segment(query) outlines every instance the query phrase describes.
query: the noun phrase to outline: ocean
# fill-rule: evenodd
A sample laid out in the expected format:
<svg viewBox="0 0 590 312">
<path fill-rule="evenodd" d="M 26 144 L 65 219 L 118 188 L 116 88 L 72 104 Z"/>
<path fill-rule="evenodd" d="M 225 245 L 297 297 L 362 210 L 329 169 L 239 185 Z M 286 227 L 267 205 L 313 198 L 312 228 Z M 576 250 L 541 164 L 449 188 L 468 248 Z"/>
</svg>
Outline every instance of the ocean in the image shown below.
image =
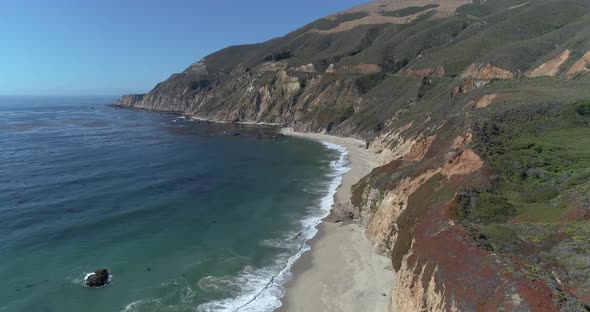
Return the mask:
<svg viewBox="0 0 590 312">
<path fill-rule="evenodd" d="M 305 243 L 317 233 L 315 227 L 329 211 L 342 175 L 348 170 L 346 150 L 336 145 L 277 135 L 272 128 L 198 122 L 175 114 L 114 108 L 115 97 L 0 97 L 0 312 L 19 311 L 35 312 L 100 311 L 270 311 L 279 306 L 284 291 L 281 286 L 290 276 L 291 265 L 309 248 Z M 90 288 L 83 285 L 86 274 L 102 268 L 111 271 L 111 282 L 103 288 Z"/>
</svg>

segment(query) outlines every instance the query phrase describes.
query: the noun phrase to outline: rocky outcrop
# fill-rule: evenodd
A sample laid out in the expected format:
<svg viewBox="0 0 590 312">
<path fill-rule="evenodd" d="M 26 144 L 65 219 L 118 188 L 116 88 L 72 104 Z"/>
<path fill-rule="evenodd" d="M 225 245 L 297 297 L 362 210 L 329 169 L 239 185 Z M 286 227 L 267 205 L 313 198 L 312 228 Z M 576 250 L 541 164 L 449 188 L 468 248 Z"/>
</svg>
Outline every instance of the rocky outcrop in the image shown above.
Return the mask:
<svg viewBox="0 0 590 312">
<path fill-rule="evenodd" d="M 414 143 L 408 152 L 403 155 L 402 158 L 403 160 L 416 161 L 421 161 L 424 157 L 429 148 L 433 141 L 436 137 L 436 135 L 433 135 Z"/>
<path fill-rule="evenodd" d="M 285 70 L 288 64 L 285 62 L 264 62 L 256 67 L 255 70 L 258 72 L 276 72 Z"/>
<path fill-rule="evenodd" d="M 462 76 L 465 78 L 472 78 L 478 80 L 503 79 L 509 79 L 514 77 L 513 73 L 509 71 L 492 65 L 488 63 L 489 64 L 471 64 L 464 72 Z"/>
<path fill-rule="evenodd" d="M 123 96 L 116 105 L 146 109 L 182 112 L 204 120 L 254 123 L 261 122 L 291 126 L 298 130 L 322 132 L 329 131 L 334 133 L 350 131 L 350 126 L 341 125 L 354 111 L 354 105 L 361 98 L 353 81 L 348 79 L 340 80 L 327 79 L 323 76 L 311 73 L 303 77 L 291 75 L 280 66 L 269 63 L 261 71 L 247 71 L 243 68 L 236 68 L 230 74 L 214 78 L 194 81 L 188 73 L 176 74 L 165 83 L 161 83 L 144 96 Z M 324 110 L 327 106 L 332 107 L 330 111 Z M 270 71 L 270 65 L 277 70 Z"/>
<path fill-rule="evenodd" d="M 420 148 L 428 145 L 428 150 L 416 168 L 413 148 L 406 155 L 373 172 L 359 183 L 354 190 L 357 205 L 361 207 L 361 216 L 367 219 L 367 234 L 381 251 L 392 256 L 393 265 L 397 273 L 396 281 L 391 298 L 392 311 L 494 311 L 498 309 L 509 311 L 557 311 L 553 299 L 553 291 L 541 281 L 533 281 L 512 273 L 492 251 L 474 246 L 468 229 L 451 219 L 455 194 L 461 185 L 485 185 L 489 171 L 480 157 L 469 147 L 472 135 L 468 132 L 444 143 L 445 140 L 430 138 L 417 141 Z M 385 177 L 389 177 L 388 187 L 373 188 Z M 445 149 L 443 162 L 435 159 Z M 446 148 L 440 149 L 441 144 L 447 144 Z"/>
<path fill-rule="evenodd" d="M 475 102 L 471 102 L 475 108 L 484 108 L 491 104 L 497 96 L 497 94 L 493 93 L 495 94 L 488 94 L 484 95 L 476 101 Z"/>
<path fill-rule="evenodd" d="M 450 97 L 454 97 L 460 94 L 464 94 L 469 92 L 470 91 L 481 87 L 484 86 L 490 82 L 489 80 L 480 80 L 471 78 L 467 78 L 462 81 L 462 83 L 457 86 L 453 88 L 453 90 Z"/>
<path fill-rule="evenodd" d="M 442 77 L 445 75 L 445 71 L 443 67 L 441 66 L 434 66 L 436 67 L 432 67 L 419 69 L 408 68 L 408 69 L 403 71 L 404 76 L 421 78 L 424 77 Z"/>
<path fill-rule="evenodd" d="M 109 283 L 109 273 L 107 269 L 99 269 L 93 273 L 88 275 L 85 280 L 85 284 L 90 287 L 100 287 L 104 286 Z"/>
<path fill-rule="evenodd" d="M 330 212 L 330 213 L 324 220 L 328 222 L 338 223 L 350 221 L 354 220 L 359 218 L 359 210 L 348 202 L 338 202 L 340 203 L 335 203 Z"/>
<path fill-rule="evenodd" d="M 312 64 L 308 64 L 306 65 L 302 65 L 298 67 L 292 68 L 289 70 L 299 72 L 312 73 L 316 72 L 315 66 Z"/>
<path fill-rule="evenodd" d="M 570 51 L 571 50 L 567 49 L 560 54 L 550 59 L 536 68 L 527 73 L 527 76 L 530 77 L 551 76 L 555 76 L 558 72 L 562 64 L 567 61 L 570 55 Z"/>
<path fill-rule="evenodd" d="M 135 106 L 141 103 L 144 97 L 144 94 L 131 94 L 129 95 L 125 95 L 118 99 L 117 103 L 116 104 L 120 106 L 134 107 Z"/>
<path fill-rule="evenodd" d="M 370 149 L 379 155 L 378 159 L 382 164 L 386 164 L 395 159 L 397 159 L 407 154 L 416 142 L 414 139 L 406 139 L 403 133 L 407 130 L 411 128 L 414 122 L 411 121 L 399 128 L 393 129 L 389 131 L 385 131 L 374 139 L 369 145 Z"/>
<path fill-rule="evenodd" d="M 583 73 L 588 72 L 590 71 L 590 51 L 588 51 L 567 71 L 566 76 L 570 78 L 579 73 Z"/>
</svg>

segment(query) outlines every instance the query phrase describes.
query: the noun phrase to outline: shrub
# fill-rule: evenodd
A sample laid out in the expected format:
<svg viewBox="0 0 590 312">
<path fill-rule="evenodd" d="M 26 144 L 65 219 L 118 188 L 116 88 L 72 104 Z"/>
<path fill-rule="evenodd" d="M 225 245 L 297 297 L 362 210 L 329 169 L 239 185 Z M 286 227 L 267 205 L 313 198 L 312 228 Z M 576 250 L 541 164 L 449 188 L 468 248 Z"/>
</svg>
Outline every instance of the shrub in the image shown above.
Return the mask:
<svg viewBox="0 0 590 312">
<path fill-rule="evenodd" d="M 578 102 L 576 105 L 576 111 L 579 115 L 583 117 L 587 117 L 590 116 L 590 101 L 584 101 L 582 102 Z"/>
<path fill-rule="evenodd" d="M 551 183 L 532 183 L 524 186 L 523 189 L 520 193 L 521 198 L 524 202 L 529 203 L 540 202 L 552 199 L 559 195 L 560 189 L 558 185 Z"/>
<path fill-rule="evenodd" d="M 377 74 L 372 74 L 360 77 L 355 80 L 357 87 L 358 87 L 361 94 L 365 94 L 385 80 L 387 78 L 387 74 L 383 73 L 375 73 Z"/>
<path fill-rule="evenodd" d="M 516 207 L 501 195 L 495 194 L 488 192 L 482 192 L 475 188 L 463 188 L 457 192 L 456 202 L 457 206 L 453 213 L 455 218 L 459 220 L 477 224 L 486 225 L 493 223 L 502 223 L 515 216 L 517 212 Z"/>
<path fill-rule="evenodd" d="M 277 52 L 266 56 L 263 60 L 264 61 L 278 61 L 291 58 L 295 55 L 290 51 L 280 51 L 282 52 Z"/>
<path fill-rule="evenodd" d="M 516 208 L 504 197 L 486 192 L 479 194 L 467 218 L 471 221 L 486 225 L 492 223 L 500 223 L 505 222 L 510 218 L 516 216 Z"/>
</svg>

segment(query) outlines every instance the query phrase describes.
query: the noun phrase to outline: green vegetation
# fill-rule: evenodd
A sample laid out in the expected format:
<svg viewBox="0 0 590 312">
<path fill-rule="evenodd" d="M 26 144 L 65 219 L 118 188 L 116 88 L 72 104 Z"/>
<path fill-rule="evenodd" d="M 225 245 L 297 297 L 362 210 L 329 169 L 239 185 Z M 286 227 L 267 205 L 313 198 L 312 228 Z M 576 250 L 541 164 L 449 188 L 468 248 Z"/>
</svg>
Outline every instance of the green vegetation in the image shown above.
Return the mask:
<svg viewBox="0 0 590 312">
<path fill-rule="evenodd" d="M 518 208 L 519 220 L 542 221 L 555 221 L 563 211 L 560 202 L 560 195 L 577 187 L 590 183 L 586 178 L 590 173 L 590 129 L 586 124 L 586 119 L 590 111 L 590 101 L 579 101 L 567 105 L 551 104 L 547 106 L 539 105 L 515 112 L 514 110 L 495 116 L 493 120 L 483 122 L 476 126 L 478 140 L 476 144 L 481 154 L 485 156 L 495 169 L 502 173 L 502 178 L 498 190 Z M 511 114 L 510 120 L 503 118 Z M 520 119 L 516 114 L 524 115 Z"/>
<path fill-rule="evenodd" d="M 516 210 L 513 204 L 508 201 L 508 199 L 500 195 L 494 194 L 487 192 L 479 193 L 473 190 L 463 190 L 459 195 L 460 204 L 456 212 L 456 217 L 460 220 L 480 224 L 487 225 L 491 223 L 501 223 L 505 222 L 516 215 Z"/>
<path fill-rule="evenodd" d="M 522 242 L 518 236 L 518 232 L 514 228 L 509 225 L 503 224 L 492 223 L 484 227 L 482 231 L 485 239 L 485 243 L 493 250 L 502 250 L 508 252 L 518 252 L 519 247 Z"/>
<path fill-rule="evenodd" d="M 375 74 L 366 75 L 361 77 L 360 77 L 355 80 L 358 87 L 362 95 L 374 88 L 387 78 L 387 74 L 383 73 L 377 73 Z"/>
<path fill-rule="evenodd" d="M 288 50 L 287 51 L 283 51 L 274 53 L 267 56 L 263 58 L 263 61 L 279 61 L 283 60 L 288 59 L 294 56 L 292 52 Z"/>
<path fill-rule="evenodd" d="M 437 65 L 442 65 L 448 74 L 459 75 L 469 64 L 476 63 L 484 64 L 489 63 L 502 68 L 514 71 L 525 70 L 558 46 L 564 44 L 573 37 L 586 38 L 590 32 L 585 15 L 588 11 L 588 4 L 580 0 L 548 0 L 531 2 L 526 5 L 516 6 L 527 1 L 487 1 L 483 4 L 474 4 L 461 7 L 459 11 L 463 13 L 465 18 L 469 18 L 473 21 L 468 28 L 457 37 L 452 45 L 432 52 L 426 57 L 418 61 L 415 66 L 421 68 Z M 517 7 L 509 10 L 510 4 Z"/>
<path fill-rule="evenodd" d="M 590 130 L 586 120 L 590 114 L 590 100 L 578 100 L 566 102 L 533 102 L 529 98 L 528 102 L 514 102 L 485 109 L 480 111 L 472 128 L 474 132 L 473 147 L 493 168 L 499 175 L 489 189 L 465 188 L 458 193 L 455 216 L 475 232 L 474 239 L 481 245 L 500 253 L 515 255 L 527 260 L 529 267 L 522 274 L 533 279 L 549 280 L 543 268 L 556 265 L 566 270 L 582 283 L 590 271 L 579 266 L 580 260 L 588 256 L 588 244 L 580 239 L 589 228 L 579 213 L 588 207 L 588 193 L 590 189 Z M 553 95 L 561 94 L 566 95 L 568 91 L 557 88 L 546 92 L 562 92 Z M 534 85 L 540 81 L 527 81 Z"/>
</svg>

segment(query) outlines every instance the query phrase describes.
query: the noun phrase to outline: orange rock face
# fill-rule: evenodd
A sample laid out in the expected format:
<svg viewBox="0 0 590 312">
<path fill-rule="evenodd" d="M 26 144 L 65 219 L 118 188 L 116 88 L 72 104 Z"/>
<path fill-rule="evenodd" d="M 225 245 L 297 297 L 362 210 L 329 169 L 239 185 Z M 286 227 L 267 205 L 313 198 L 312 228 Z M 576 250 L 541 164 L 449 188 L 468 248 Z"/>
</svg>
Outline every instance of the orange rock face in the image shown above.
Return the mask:
<svg viewBox="0 0 590 312">
<path fill-rule="evenodd" d="M 404 160 L 415 161 L 419 161 L 423 159 L 425 155 L 436 136 L 437 135 L 433 135 L 423 139 L 413 144 L 409 152 L 405 154 L 402 158 Z"/>
<path fill-rule="evenodd" d="M 553 58 L 542 64 L 538 67 L 534 69 L 527 74 L 528 77 L 553 76 L 557 74 L 561 65 L 569 58 L 570 54 L 570 50 L 566 49 L 565 51 Z"/>
<path fill-rule="evenodd" d="M 475 108 L 482 108 L 486 107 L 492 103 L 493 101 L 497 96 L 497 94 L 487 94 L 478 99 L 474 104 Z"/>
<path fill-rule="evenodd" d="M 498 79 L 509 79 L 514 77 L 514 74 L 508 70 L 503 69 L 498 67 L 496 67 L 490 64 L 481 65 L 472 64 L 467 68 L 463 74 L 463 77 L 468 78 L 472 78 L 481 80 Z"/>
<path fill-rule="evenodd" d="M 590 71 L 590 50 L 583 55 L 581 59 L 576 62 L 568 71 L 566 74 L 567 77 L 571 77 L 578 73 L 582 73 Z"/>
<path fill-rule="evenodd" d="M 449 178 L 455 175 L 465 175 L 474 172 L 478 170 L 483 166 L 483 162 L 479 156 L 474 152 L 470 149 L 465 149 L 455 155 L 451 158 L 446 166 L 444 166 L 441 173 Z"/>
</svg>

